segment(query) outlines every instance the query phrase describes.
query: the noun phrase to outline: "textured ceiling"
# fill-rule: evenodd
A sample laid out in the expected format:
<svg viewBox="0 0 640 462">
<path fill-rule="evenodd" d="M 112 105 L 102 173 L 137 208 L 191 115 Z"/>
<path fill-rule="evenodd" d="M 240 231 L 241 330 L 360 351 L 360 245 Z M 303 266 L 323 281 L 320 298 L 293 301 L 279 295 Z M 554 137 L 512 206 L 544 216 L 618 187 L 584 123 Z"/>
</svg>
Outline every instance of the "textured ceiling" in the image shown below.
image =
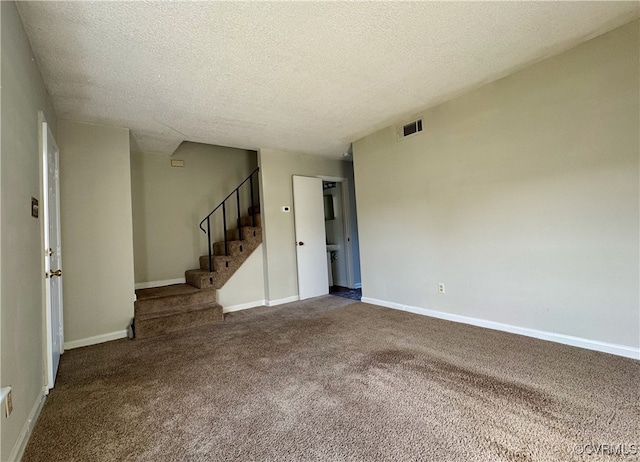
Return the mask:
<svg viewBox="0 0 640 462">
<path fill-rule="evenodd" d="M 473 3 L 327 2 L 278 3 L 270 2 L 18 2 L 19 10 L 59 118 L 131 128 L 133 149 L 169 154 L 184 140 L 251 149 L 269 148 L 340 157 L 352 141 L 486 82 L 492 81 L 528 64 L 560 52 L 638 17 L 638 2 L 477 2 Z"/>
</svg>

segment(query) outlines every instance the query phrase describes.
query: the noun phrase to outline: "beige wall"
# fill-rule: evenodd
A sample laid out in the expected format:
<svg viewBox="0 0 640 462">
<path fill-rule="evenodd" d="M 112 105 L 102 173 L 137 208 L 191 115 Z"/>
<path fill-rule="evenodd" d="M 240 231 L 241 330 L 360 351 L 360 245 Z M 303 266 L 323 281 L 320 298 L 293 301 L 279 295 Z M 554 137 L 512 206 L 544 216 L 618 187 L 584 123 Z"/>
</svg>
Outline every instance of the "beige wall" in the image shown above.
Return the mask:
<svg viewBox="0 0 640 462">
<path fill-rule="evenodd" d="M 298 296 L 293 209 L 292 175 L 347 177 L 347 162 L 320 157 L 279 151 L 268 149 L 260 149 L 258 158 L 261 172 L 261 193 L 263 224 L 263 246 L 265 253 L 266 270 L 265 279 L 265 289 L 267 300 L 272 303 Z M 281 212 L 284 205 L 291 205 L 291 213 Z"/>
<path fill-rule="evenodd" d="M 424 119 L 424 133 L 397 142 L 393 126 L 355 142 L 354 151 L 363 287 L 365 297 L 523 327 L 638 348 L 640 342 L 639 277 L 639 34 L 637 21 L 566 52 L 420 114 Z M 446 295 L 438 294 L 438 282 L 446 283 Z"/>
<path fill-rule="evenodd" d="M 117 336 L 126 330 L 133 316 L 134 288 L 129 133 L 126 129 L 60 120 L 58 142 L 60 151 L 61 217 L 64 278 L 63 283 L 65 343 L 77 341 L 97 336 Z"/>
<path fill-rule="evenodd" d="M 234 311 L 251 307 L 260 306 L 265 304 L 263 247 L 259 245 L 224 285 L 221 289 L 217 290 L 217 302 L 224 308 L 224 312 Z"/>
<path fill-rule="evenodd" d="M 199 222 L 223 199 L 239 185 L 257 166 L 257 152 L 232 148 L 185 142 L 169 157 L 146 153 L 132 153 L 131 161 L 135 269 L 135 283 L 142 283 L 183 278 L 185 270 L 198 268 L 198 257 L 207 253 L 207 237 L 198 227 Z M 222 229 L 221 215 L 217 213 L 212 224 L 214 230 Z M 170 159 L 184 160 L 185 167 L 171 167 Z M 228 220 L 234 220 L 237 212 L 235 205 L 228 213 Z M 246 215 L 247 211 L 245 206 L 241 212 Z M 229 229 L 235 223 L 228 222 Z"/>
<path fill-rule="evenodd" d="M 0 253 L 0 288 L 1 298 L 0 321 L 0 347 L 1 353 L 0 386 L 13 386 L 13 413 L 6 419 L 3 411 L 0 417 L 0 460 L 6 461 L 16 454 L 29 426 L 29 414 L 36 411 L 45 382 L 43 330 L 44 318 L 42 290 L 43 286 L 41 220 L 30 216 L 30 201 L 32 196 L 41 200 L 39 130 L 38 111 L 43 111 L 55 134 L 56 118 L 27 38 L 13 2 L 0 2 L 1 30 L 1 137 L 0 184 L 1 196 Z"/>
</svg>

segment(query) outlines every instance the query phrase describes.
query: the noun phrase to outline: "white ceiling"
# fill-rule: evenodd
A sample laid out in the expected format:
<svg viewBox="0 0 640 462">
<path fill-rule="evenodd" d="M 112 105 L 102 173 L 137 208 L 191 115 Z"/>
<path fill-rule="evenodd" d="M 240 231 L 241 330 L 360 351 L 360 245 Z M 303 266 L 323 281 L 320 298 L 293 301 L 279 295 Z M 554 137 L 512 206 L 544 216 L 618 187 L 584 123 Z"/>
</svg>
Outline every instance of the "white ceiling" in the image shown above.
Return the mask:
<svg viewBox="0 0 640 462">
<path fill-rule="evenodd" d="M 261 2 L 201 2 L 176 3 L 146 2 L 19 2 L 19 10 L 59 118 L 131 128 L 133 149 L 169 154 L 184 140 L 251 149 L 268 148 L 340 157 L 352 141 L 470 89 L 506 75 L 530 63 L 561 52 L 638 17 L 638 2 L 414 2 L 313 2 L 291 3 Z"/>
</svg>

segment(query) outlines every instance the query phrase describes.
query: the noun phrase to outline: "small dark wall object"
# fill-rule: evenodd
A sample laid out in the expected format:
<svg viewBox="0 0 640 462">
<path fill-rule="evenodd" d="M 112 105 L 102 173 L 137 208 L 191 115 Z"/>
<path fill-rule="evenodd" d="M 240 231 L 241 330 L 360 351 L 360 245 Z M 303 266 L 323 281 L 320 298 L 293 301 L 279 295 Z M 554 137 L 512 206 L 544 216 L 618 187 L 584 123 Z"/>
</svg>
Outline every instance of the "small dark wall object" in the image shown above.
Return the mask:
<svg viewBox="0 0 640 462">
<path fill-rule="evenodd" d="M 31 213 L 32 217 L 37 218 L 38 218 L 39 214 L 39 208 L 38 201 L 36 198 L 32 197 L 31 200 Z"/>
</svg>

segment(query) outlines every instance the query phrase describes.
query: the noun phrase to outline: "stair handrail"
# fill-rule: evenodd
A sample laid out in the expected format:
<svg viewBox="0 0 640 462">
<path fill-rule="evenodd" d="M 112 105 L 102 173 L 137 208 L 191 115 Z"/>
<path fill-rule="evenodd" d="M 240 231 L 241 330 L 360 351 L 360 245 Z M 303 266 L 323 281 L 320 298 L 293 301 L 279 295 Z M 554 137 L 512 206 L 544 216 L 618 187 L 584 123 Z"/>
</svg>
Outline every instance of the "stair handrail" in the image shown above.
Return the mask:
<svg viewBox="0 0 640 462">
<path fill-rule="evenodd" d="M 253 177 L 259 170 L 258 166 L 227 196 L 200 222 L 199 227 L 207 236 L 208 243 L 209 269 L 209 273 L 213 272 L 212 248 L 211 237 L 211 232 L 210 217 L 222 206 L 223 220 L 223 235 L 224 239 L 225 255 L 229 256 L 228 248 L 226 222 L 226 208 L 225 204 L 227 200 L 235 194 L 236 194 L 236 198 L 238 218 L 238 227 L 240 235 L 240 239 L 242 240 L 242 234 L 239 191 L 240 189 L 248 180 L 250 184 L 251 216 L 252 218 L 252 226 L 255 226 L 254 198 Z M 207 224 L 207 229 L 205 230 L 202 225 L 206 222 Z"/>
</svg>

